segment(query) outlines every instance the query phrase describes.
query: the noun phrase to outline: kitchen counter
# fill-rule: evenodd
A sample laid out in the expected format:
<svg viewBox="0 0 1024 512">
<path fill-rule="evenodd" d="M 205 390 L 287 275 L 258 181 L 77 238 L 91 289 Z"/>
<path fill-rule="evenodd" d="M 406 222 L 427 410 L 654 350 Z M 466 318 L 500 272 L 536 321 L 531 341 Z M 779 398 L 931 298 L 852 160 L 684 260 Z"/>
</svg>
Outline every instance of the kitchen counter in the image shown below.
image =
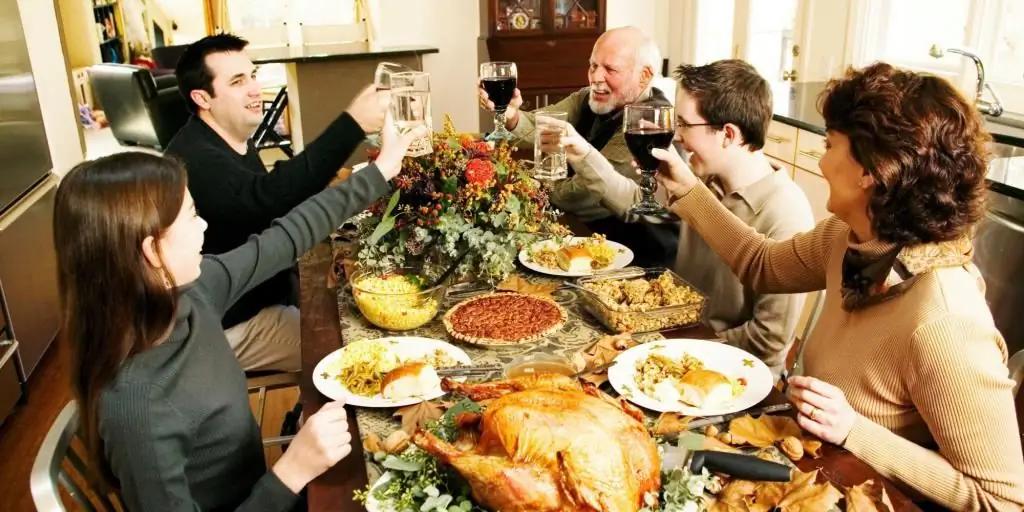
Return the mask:
<svg viewBox="0 0 1024 512">
<path fill-rule="evenodd" d="M 255 64 L 280 64 L 285 69 L 289 134 L 292 149 L 297 153 L 314 140 L 343 112 L 360 91 L 374 82 L 376 67 L 382 62 L 396 63 L 417 70 L 422 70 L 428 55 L 440 53 L 438 48 L 418 45 L 382 47 L 361 42 L 356 43 L 250 48 L 245 51 Z M 364 160 L 368 146 L 363 143 L 343 165 L 349 167 Z"/>
<path fill-rule="evenodd" d="M 809 82 L 775 87 L 773 91 L 774 99 L 773 120 L 821 135 L 825 135 L 825 121 L 817 109 L 817 101 L 820 94 L 825 87 L 826 82 Z M 999 158 L 1001 153 L 1019 153 L 1014 148 L 1024 148 L 1024 129 L 997 123 L 992 121 L 986 121 L 986 128 L 996 143 L 1009 146 L 1008 151 L 997 148 L 995 157 Z M 1008 172 L 989 173 L 987 181 L 990 190 L 1019 199 L 1024 200 L 1024 187 L 1019 180 L 1011 180 Z"/>
<path fill-rule="evenodd" d="M 337 60 L 349 60 L 376 59 L 418 56 L 440 52 L 438 48 L 426 46 L 408 46 L 376 47 L 364 42 L 354 43 L 254 48 L 247 49 L 247 53 L 255 64 L 310 62 Z"/>
</svg>

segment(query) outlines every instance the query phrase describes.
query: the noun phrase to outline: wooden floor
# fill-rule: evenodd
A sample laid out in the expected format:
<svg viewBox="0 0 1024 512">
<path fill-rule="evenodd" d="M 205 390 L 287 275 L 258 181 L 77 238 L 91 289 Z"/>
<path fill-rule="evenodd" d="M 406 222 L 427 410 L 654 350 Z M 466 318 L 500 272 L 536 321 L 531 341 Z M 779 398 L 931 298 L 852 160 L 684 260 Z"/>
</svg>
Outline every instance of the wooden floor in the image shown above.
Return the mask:
<svg viewBox="0 0 1024 512">
<path fill-rule="evenodd" d="M 73 398 L 70 387 L 68 358 L 70 350 L 59 341 L 55 341 L 37 367 L 28 383 L 27 401 L 14 412 L 0 427 L 0 494 L 3 498 L 2 510 L 26 511 L 37 510 L 30 495 L 29 476 L 34 459 L 50 425 L 67 402 Z M 298 388 L 271 391 L 267 396 L 263 432 L 265 437 L 279 435 L 284 416 L 295 404 L 298 398 Z M 280 448 L 269 448 L 267 452 L 268 467 L 280 456 Z M 250 404 L 255 404 L 255 396 L 251 396 Z"/>
</svg>

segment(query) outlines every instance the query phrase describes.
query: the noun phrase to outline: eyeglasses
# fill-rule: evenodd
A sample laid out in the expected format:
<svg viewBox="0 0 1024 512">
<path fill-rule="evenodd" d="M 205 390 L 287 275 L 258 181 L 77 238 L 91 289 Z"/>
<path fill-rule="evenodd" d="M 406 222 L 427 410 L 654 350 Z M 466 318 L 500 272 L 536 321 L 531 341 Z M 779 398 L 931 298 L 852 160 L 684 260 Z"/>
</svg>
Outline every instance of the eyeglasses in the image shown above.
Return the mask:
<svg viewBox="0 0 1024 512">
<path fill-rule="evenodd" d="M 720 129 L 722 125 L 714 123 L 688 123 L 682 120 L 677 118 L 676 123 L 676 127 L 681 130 L 693 127 L 708 126 Z"/>
</svg>

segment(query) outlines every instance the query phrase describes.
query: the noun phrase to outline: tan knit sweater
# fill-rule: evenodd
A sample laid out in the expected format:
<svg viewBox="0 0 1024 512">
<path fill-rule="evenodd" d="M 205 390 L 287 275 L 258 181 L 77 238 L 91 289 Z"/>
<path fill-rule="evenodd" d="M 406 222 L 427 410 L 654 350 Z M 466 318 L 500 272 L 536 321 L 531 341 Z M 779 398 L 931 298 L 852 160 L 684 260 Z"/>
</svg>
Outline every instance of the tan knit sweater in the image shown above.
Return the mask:
<svg viewBox="0 0 1024 512">
<path fill-rule="evenodd" d="M 826 289 L 825 307 L 803 353 L 805 373 L 838 386 L 859 415 L 844 447 L 885 476 L 952 510 L 1024 510 L 1024 466 L 1006 361 L 1006 345 L 994 325 L 976 276 L 963 267 L 937 269 L 923 273 L 909 290 L 896 298 L 849 312 L 841 308 L 842 259 L 852 239 L 848 225 L 834 217 L 821 222 L 814 230 L 785 241 L 770 241 L 733 216 L 704 185 L 699 184 L 672 205 L 673 210 L 700 233 L 740 278 L 760 293 L 798 293 Z M 880 256 L 893 247 L 877 241 L 854 246 L 866 255 Z"/>
</svg>

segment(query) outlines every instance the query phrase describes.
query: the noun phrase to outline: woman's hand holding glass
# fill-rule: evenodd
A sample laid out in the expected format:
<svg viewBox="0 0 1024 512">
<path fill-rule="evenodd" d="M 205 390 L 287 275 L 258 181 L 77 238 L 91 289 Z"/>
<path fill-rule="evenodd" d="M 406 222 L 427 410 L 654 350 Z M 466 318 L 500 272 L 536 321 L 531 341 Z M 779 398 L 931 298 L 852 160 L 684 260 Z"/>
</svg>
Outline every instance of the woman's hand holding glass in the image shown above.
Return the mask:
<svg viewBox="0 0 1024 512">
<path fill-rule="evenodd" d="M 386 180 L 391 180 L 400 173 L 402 162 L 411 144 L 418 138 L 428 133 L 426 125 L 419 125 L 412 129 L 399 132 L 390 113 L 385 116 L 384 125 L 381 131 L 381 146 L 380 151 L 374 162 Z"/>
</svg>

